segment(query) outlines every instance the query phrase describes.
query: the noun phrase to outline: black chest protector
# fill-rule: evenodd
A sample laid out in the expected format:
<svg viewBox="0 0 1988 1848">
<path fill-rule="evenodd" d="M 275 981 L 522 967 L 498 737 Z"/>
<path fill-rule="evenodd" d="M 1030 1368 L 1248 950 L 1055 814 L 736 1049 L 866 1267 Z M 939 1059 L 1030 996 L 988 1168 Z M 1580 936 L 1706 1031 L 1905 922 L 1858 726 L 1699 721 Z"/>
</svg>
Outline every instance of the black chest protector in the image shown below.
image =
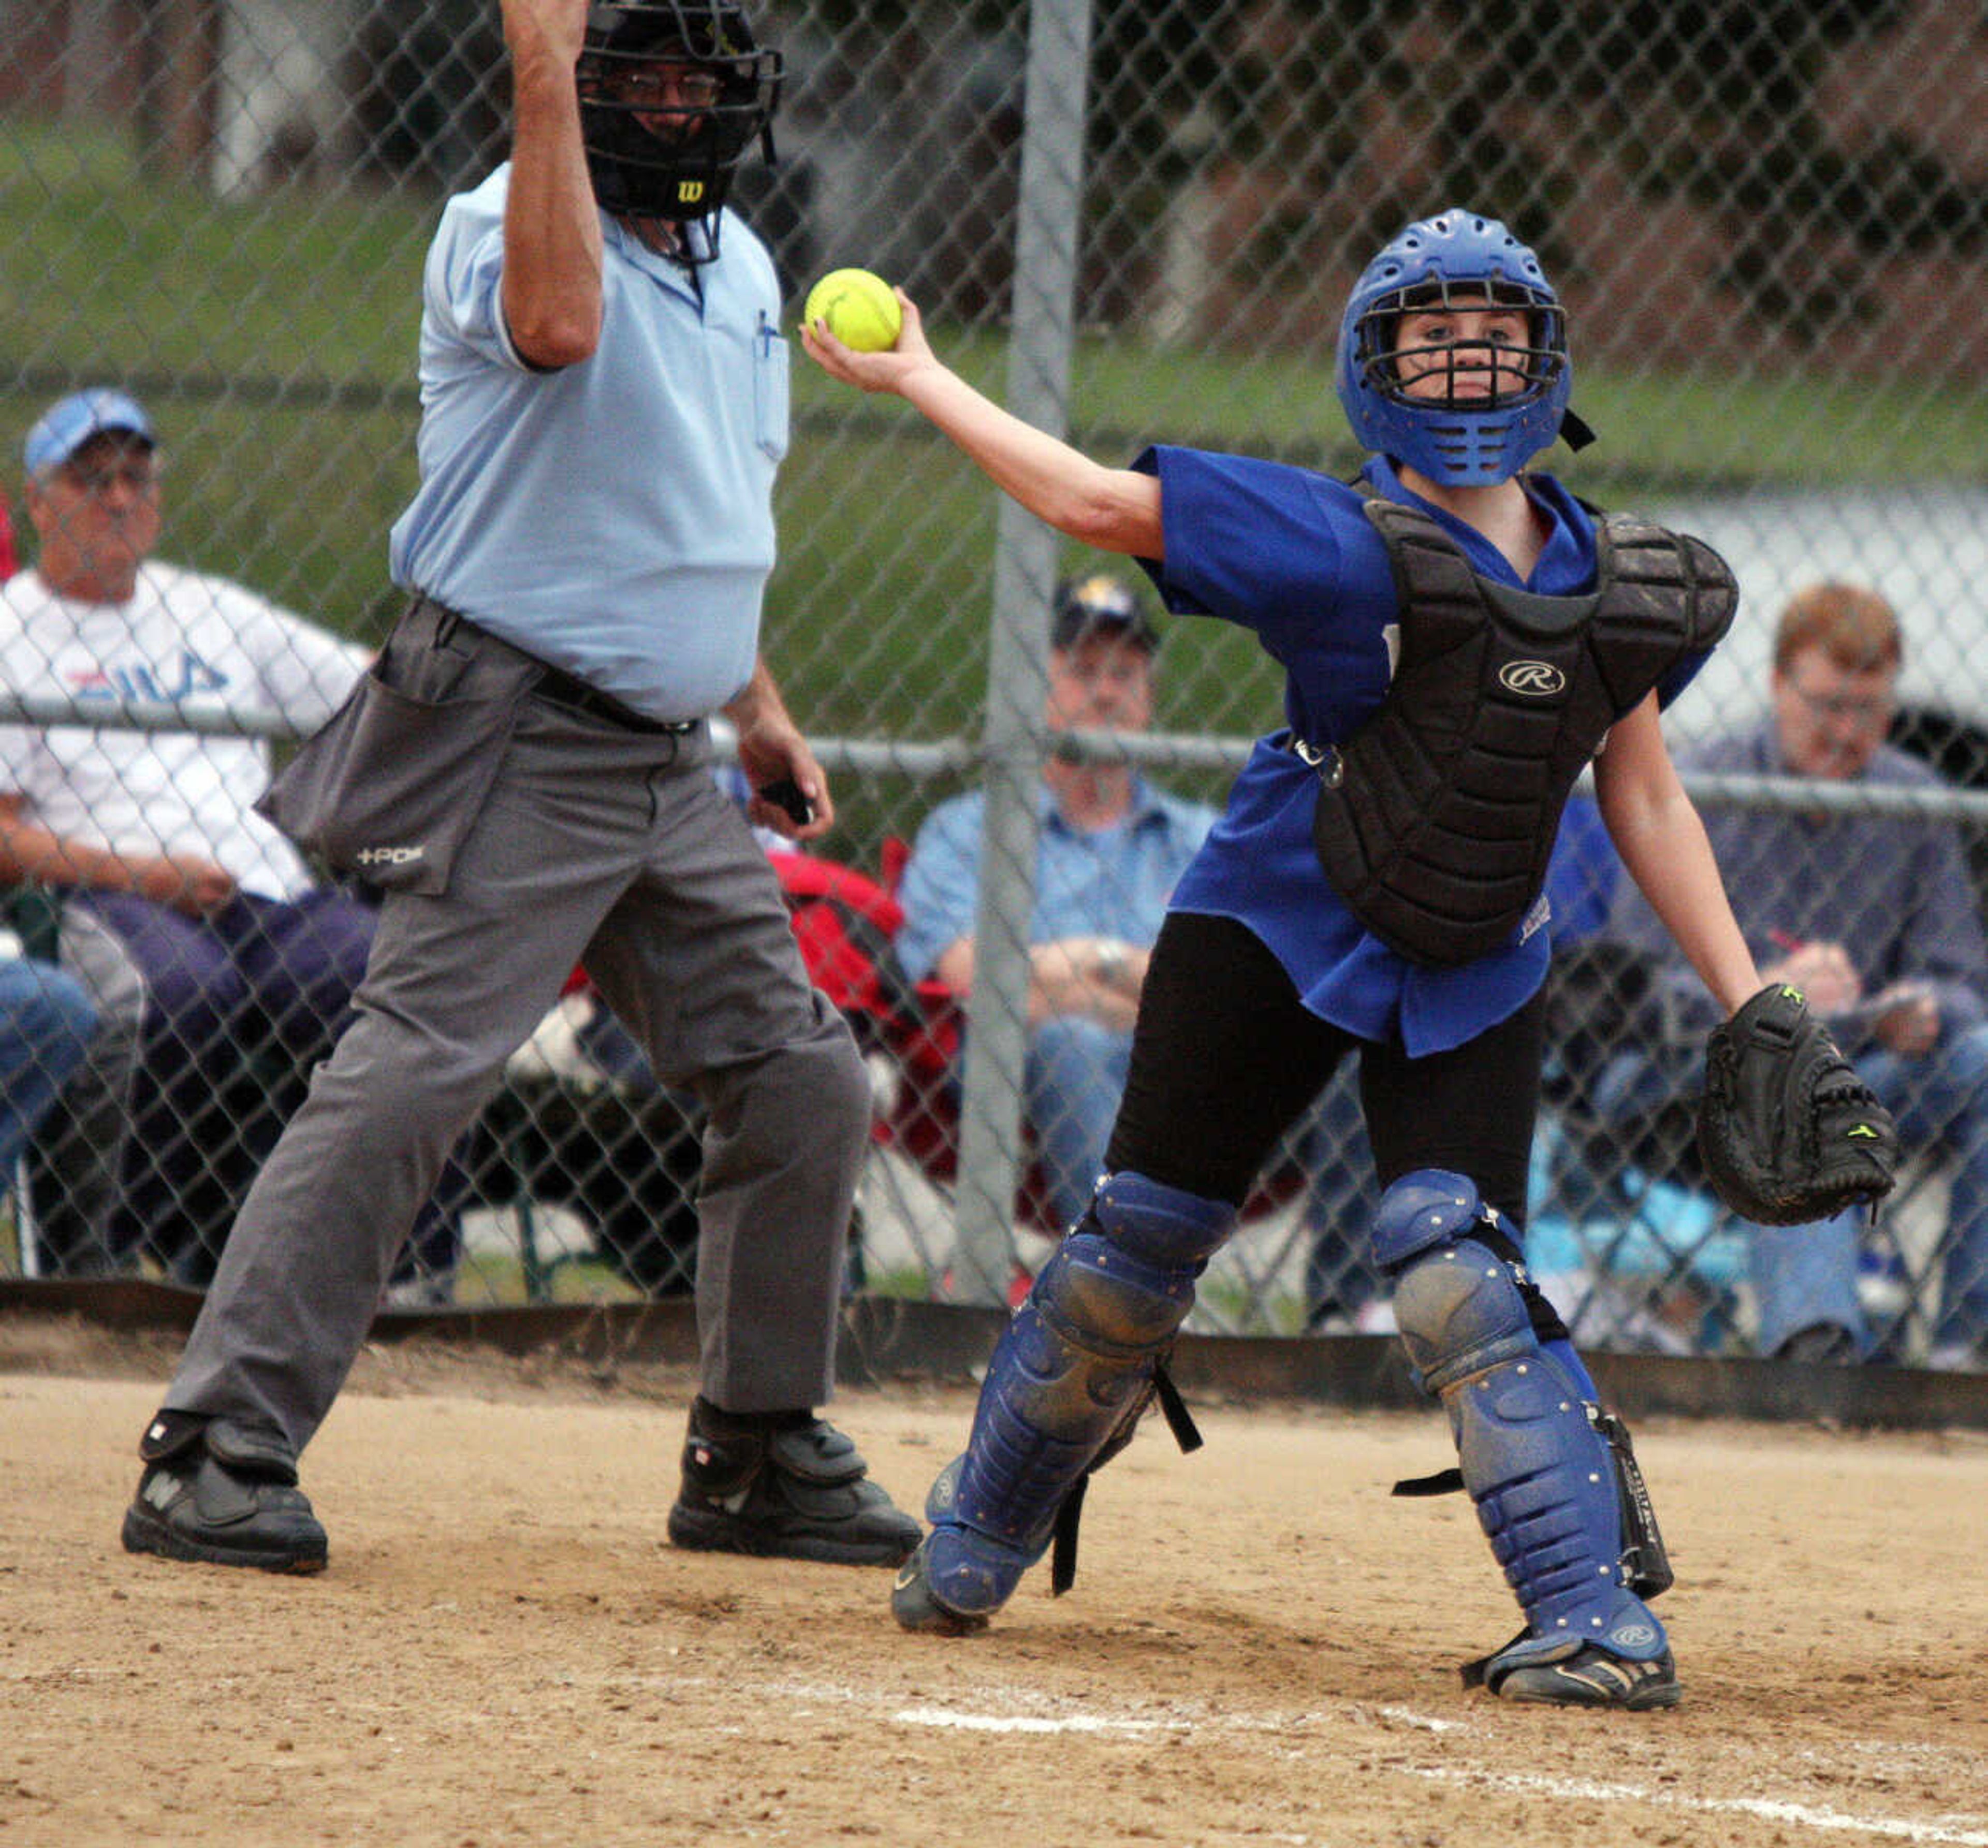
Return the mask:
<svg viewBox="0 0 1988 1848">
<path fill-rule="evenodd" d="M 1418 965 L 1457 966 L 1501 948 L 1527 914 L 1542 888 L 1567 796 L 1606 735 L 1686 655 L 1712 647 L 1731 626 L 1737 587 L 1726 563 L 1703 542 L 1626 516 L 1598 518 L 1597 588 L 1584 596 L 1549 597 L 1480 577 L 1437 523 L 1418 509 L 1371 497 L 1364 509 L 1388 546 L 1400 605 L 1401 645 L 1391 688 L 1382 707 L 1343 748 L 1303 753 L 1320 770 L 1313 840 L 1328 878 L 1354 915 L 1380 940 Z"/>
</svg>

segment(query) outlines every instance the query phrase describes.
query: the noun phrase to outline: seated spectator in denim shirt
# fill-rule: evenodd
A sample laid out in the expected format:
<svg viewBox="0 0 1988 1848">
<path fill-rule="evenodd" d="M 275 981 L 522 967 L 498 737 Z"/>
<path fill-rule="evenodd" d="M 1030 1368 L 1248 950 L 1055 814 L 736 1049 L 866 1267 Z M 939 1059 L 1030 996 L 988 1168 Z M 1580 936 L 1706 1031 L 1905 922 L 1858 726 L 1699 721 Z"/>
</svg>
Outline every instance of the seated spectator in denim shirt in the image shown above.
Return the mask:
<svg viewBox="0 0 1988 1848">
<path fill-rule="evenodd" d="M 79 983 L 57 967 L 21 955 L 19 941 L 11 931 L 0 930 L 0 1198 L 12 1187 L 18 1163 L 29 1141 L 64 1085 L 85 1057 L 96 1025 L 96 1012 Z"/>
<path fill-rule="evenodd" d="M 1128 763 L 1053 756 L 1043 769 L 1034 911 L 1030 927 L 1030 1047 L 1025 1074 L 1025 1109 L 1057 1223 L 1071 1224 L 1090 1202 L 1125 1079 L 1140 990 L 1168 895 L 1215 821 L 1213 811 L 1154 787 Z M 1046 722 L 1051 730 L 1144 731 L 1151 723 L 1157 634 L 1133 590 L 1117 578 L 1097 574 L 1060 586 L 1053 617 Z M 899 891 L 906 919 L 896 943 L 904 970 L 913 980 L 937 979 L 963 995 L 972 989 L 985 797 L 970 791 L 935 807 L 920 830 Z"/>
</svg>

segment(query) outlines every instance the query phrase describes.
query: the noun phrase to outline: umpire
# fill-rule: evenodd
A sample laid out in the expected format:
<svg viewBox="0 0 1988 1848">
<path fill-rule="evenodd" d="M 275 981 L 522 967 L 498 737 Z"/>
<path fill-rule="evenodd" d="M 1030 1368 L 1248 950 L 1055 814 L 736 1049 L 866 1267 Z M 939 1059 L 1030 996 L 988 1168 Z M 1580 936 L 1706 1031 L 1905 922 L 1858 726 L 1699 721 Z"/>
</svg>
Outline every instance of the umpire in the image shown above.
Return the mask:
<svg viewBox="0 0 1988 1848">
<path fill-rule="evenodd" d="M 516 111 L 511 161 L 446 208 L 425 268 L 418 490 L 391 534 L 391 567 L 412 601 L 374 671 L 271 790 L 267 811 L 340 869 L 362 873 L 387 895 L 357 1014 L 246 1200 L 164 1406 L 141 1440 L 144 1471 L 122 1532 L 130 1551 L 296 1572 L 323 1568 L 328 1540 L 297 1483 L 297 1460 L 343 1384 L 418 1205 L 515 1048 L 580 960 L 666 1083 L 695 1085 L 708 1107 L 697 1284 L 702 1371 L 669 1535 L 681 1546 L 894 1565 L 918 1539 L 845 1437 L 813 1412 L 830 1395 L 844 1240 L 867 1123 L 868 1088 L 847 1027 L 804 974 L 777 885 L 742 816 L 709 775 L 708 714 L 724 709 L 754 787 L 792 783 L 792 814 L 759 798 L 751 817 L 806 840 L 833 821 L 825 777 L 756 654 L 762 591 L 775 557 L 770 488 L 787 439 L 787 360 L 770 257 L 724 202 L 732 171 L 756 140 L 768 146 L 781 66 L 729 0 L 503 0 Z"/>
</svg>

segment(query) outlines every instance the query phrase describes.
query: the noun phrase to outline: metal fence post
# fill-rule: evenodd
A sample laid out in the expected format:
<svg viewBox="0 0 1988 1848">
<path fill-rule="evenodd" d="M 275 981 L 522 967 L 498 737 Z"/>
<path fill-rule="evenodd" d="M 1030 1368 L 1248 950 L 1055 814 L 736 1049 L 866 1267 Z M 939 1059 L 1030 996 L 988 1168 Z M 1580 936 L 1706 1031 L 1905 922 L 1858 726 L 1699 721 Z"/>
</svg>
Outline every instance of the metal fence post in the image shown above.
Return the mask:
<svg viewBox="0 0 1988 1848">
<path fill-rule="evenodd" d="M 1056 567 L 1056 537 L 1046 526 L 1005 498 L 999 509 L 986 723 L 986 807 L 962 1112 L 955 1254 L 955 1293 L 968 1300 L 1002 1301 L 1012 1262 L 1012 1206 L 1019 1171 L 1020 1112 L 1026 1051 L 1030 920 L 1033 912 L 1048 604 Z M 1031 15 L 1006 403 L 1016 416 L 1057 435 L 1067 425 L 1091 16 L 1090 0 L 1037 0 Z"/>
</svg>

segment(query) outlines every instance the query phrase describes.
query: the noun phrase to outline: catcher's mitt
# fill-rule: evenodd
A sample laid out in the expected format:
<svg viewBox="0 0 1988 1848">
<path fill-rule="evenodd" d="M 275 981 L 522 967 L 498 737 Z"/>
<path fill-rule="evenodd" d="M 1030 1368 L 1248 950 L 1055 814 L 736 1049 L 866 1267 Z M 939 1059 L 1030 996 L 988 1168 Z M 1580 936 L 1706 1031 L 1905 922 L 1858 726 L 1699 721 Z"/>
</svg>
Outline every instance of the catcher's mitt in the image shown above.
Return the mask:
<svg viewBox="0 0 1988 1848">
<path fill-rule="evenodd" d="M 1698 1142 L 1709 1178 L 1722 1200 L 1740 1215 L 1756 1223 L 1787 1226 L 1826 1218 L 1849 1206 L 1880 1198 L 1892 1188 L 1900 1155 L 1895 1128 L 1888 1112 L 1843 1057 L 1824 1025 L 1810 1014 L 1798 989 L 1780 983 L 1763 990 L 1712 1034 L 1708 1047 L 1706 1084 L 1698 1117 Z"/>
</svg>

